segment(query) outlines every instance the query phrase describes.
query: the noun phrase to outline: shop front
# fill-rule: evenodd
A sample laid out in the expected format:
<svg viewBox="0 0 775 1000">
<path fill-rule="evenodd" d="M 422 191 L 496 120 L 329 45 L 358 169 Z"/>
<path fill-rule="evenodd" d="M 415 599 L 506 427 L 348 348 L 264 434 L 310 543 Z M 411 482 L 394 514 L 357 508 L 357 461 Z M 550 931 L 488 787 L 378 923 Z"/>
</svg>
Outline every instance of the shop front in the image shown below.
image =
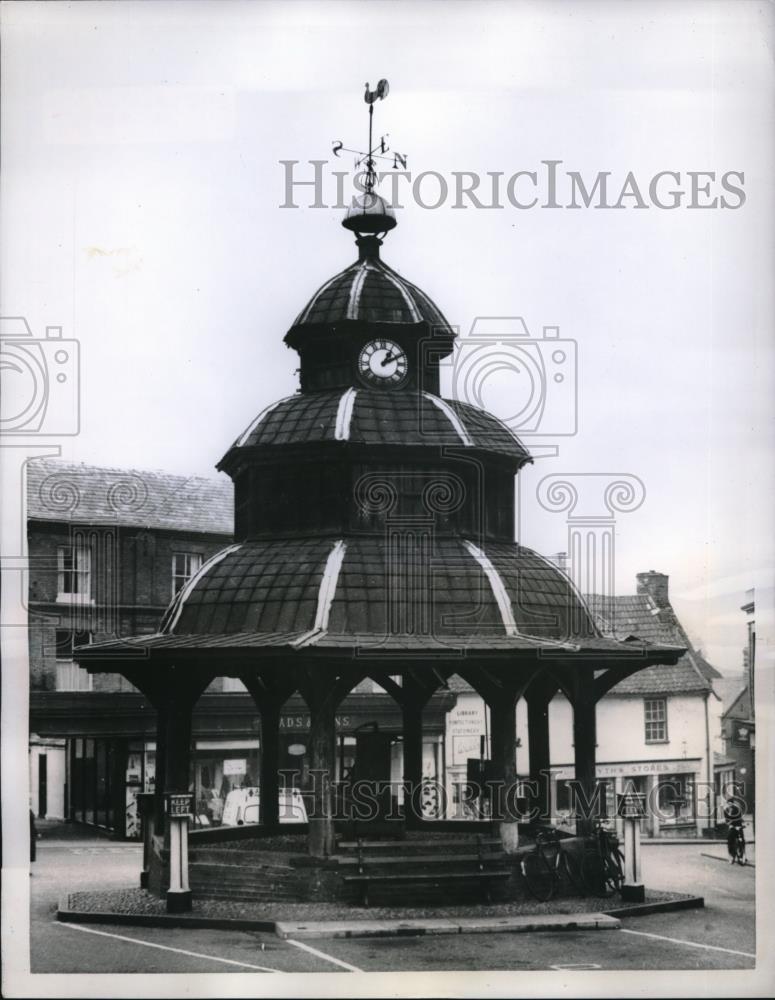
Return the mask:
<svg viewBox="0 0 775 1000">
<path fill-rule="evenodd" d="M 66 819 L 102 828 L 118 839 L 139 839 L 141 827 L 136 796 L 141 792 L 154 792 L 156 781 L 155 716 L 141 695 L 79 693 L 70 694 L 67 706 L 58 698 L 55 711 L 49 707 L 50 698 L 35 697 L 34 720 L 41 738 L 59 738 L 66 749 L 67 768 L 59 783 Z M 240 693 L 205 693 L 195 709 L 189 790 L 195 795 L 195 826 L 220 826 L 227 795 L 235 789 L 258 788 L 261 763 L 260 721 L 250 696 Z M 379 692 L 352 693 L 343 701 L 336 722 L 336 782 L 347 782 L 368 773 L 389 785 L 398 806 L 402 804 L 403 736 L 401 711 L 391 697 Z M 287 703 L 280 719 L 279 771 L 281 788 L 298 788 L 306 799 L 311 793 L 313 780 L 309 742 L 310 716 L 303 699 L 295 695 Z M 451 692 L 438 692 L 429 702 L 424 715 L 423 771 L 428 787 L 423 802 L 426 817 L 440 819 L 443 801 L 444 769 L 443 751 L 446 715 L 457 697 Z M 369 752 L 370 764 L 365 770 L 364 754 L 378 744 L 381 750 L 376 758 Z"/>
<path fill-rule="evenodd" d="M 616 815 L 617 795 L 627 791 L 639 792 L 646 796 L 647 814 L 641 821 L 641 831 L 644 836 L 699 836 L 707 823 L 698 804 L 701 798 L 697 788 L 701 770 L 701 759 L 682 758 L 673 760 L 602 763 L 595 765 L 599 792 L 596 799 L 597 814 L 602 818 L 622 826 Z M 559 825 L 571 828 L 574 806 L 573 765 L 562 765 L 551 768 L 551 791 L 552 813 Z"/>
</svg>

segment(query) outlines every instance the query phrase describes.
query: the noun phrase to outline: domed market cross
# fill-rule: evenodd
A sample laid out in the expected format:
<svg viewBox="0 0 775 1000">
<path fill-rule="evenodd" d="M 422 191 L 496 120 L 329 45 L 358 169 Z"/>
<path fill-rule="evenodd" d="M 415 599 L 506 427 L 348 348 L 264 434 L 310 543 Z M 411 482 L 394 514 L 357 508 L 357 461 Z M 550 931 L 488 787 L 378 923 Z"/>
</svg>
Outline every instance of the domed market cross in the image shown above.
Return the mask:
<svg viewBox="0 0 775 1000">
<path fill-rule="evenodd" d="M 439 365 L 454 349 L 455 331 L 431 297 L 381 259 L 382 237 L 397 225 L 393 211 L 372 186 L 349 207 L 343 225 L 356 235 L 357 259 L 322 285 L 301 308 L 284 340 L 300 357 L 300 390 L 266 407 L 236 438 L 216 467 L 233 478 L 235 495 L 234 542 L 204 564 L 175 597 L 155 635 L 103 640 L 77 650 L 75 658 L 90 671 L 122 674 L 144 694 L 157 711 L 157 798 L 154 829 L 169 838 L 171 818 L 164 811 L 164 793 L 188 793 L 193 706 L 215 677 L 239 677 L 253 697 L 261 723 L 260 832 L 278 829 L 278 730 L 282 705 L 297 690 L 310 708 L 309 774 L 316 776 L 307 793 L 309 854 L 323 860 L 335 852 L 335 714 L 344 697 L 365 677 L 376 681 L 400 704 L 403 720 L 403 806 L 397 827 L 435 829 L 421 810 L 423 707 L 453 673 L 467 680 L 490 707 L 492 822 L 506 852 L 517 849 L 516 703 L 526 697 L 532 805 L 545 810 L 549 762 L 548 702 L 560 690 L 573 705 L 575 774 L 590 802 L 595 788 L 595 703 L 628 674 L 655 664 L 676 662 L 684 650 L 602 634 L 567 576 L 541 555 L 515 542 L 515 477 L 531 456 L 507 426 L 481 408 L 440 396 Z M 579 830 L 590 821 L 579 814 Z"/>
</svg>

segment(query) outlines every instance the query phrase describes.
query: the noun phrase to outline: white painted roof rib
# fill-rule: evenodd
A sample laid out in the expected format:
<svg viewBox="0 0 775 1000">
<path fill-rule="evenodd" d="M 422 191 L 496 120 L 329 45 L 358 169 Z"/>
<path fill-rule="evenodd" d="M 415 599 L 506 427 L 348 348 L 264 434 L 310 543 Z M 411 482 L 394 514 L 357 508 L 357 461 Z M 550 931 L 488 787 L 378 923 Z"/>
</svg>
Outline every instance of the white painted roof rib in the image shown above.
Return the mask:
<svg viewBox="0 0 775 1000">
<path fill-rule="evenodd" d="M 516 637 L 520 634 L 514 618 L 511 602 L 502 579 L 486 553 L 469 540 L 464 540 L 464 545 L 483 571 L 489 583 L 498 607 L 507 637 Z"/>
<path fill-rule="evenodd" d="M 336 441 L 348 441 L 350 438 L 350 432 L 352 416 L 357 390 L 354 388 L 349 388 L 344 392 L 339 401 L 336 419 L 334 436 Z"/>
<path fill-rule="evenodd" d="M 347 548 L 346 543 L 342 540 L 337 540 L 328 555 L 319 590 L 315 619 L 312 629 L 295 640 L 292 645 L 298 649 L 315 643 L 325 636 L 328 628 L 330 613 L 335 594 L 339 576 Z"/>
<path fill-rule="evenodd" d="M 350 288 L 346 315 L 348 319 L 357 319 L 359 310 L 360 300 L 364 283 L 369 271 L 372 269 L 368 261 L 363 261 L 359 266 L 357 275 Z"/>
<path fill-rule="evenodd" d="M 229 555 L 241 549 L 241 544 L 235 544 L 217 553 L 203 564 L 198 572 L 194 574 L 180 590 L 168 612 L 169 618 L 162 626 L 161 633 L 168 634 L 173 632 L 180 618 L 187 600 L 201 579 L 216 565 Z"/>
<path fill-rule="evenodd" d="M 255 430 L 270 413 L 282 403 L 294 397 L 286 397 L 271 404 L 261 411 L 258 415 L 238 439 L 233 447 L 240 447 L 244 445 Z"/>
<path fill-rule="evenodd" d="M 381 270 L 384 276 L 400 293 L 407 307 L 414 322 L 421 322 L 422 317 L 411 293 L 404 283 L 387 268 L 383 267 Z"/>
<path fill-rule="evenodd" d="M 296 319 L 293 325 L 295 326 L 306 322 L 310 312 L 320 296 L 333 284 L 346 273 L 359 265 L 356 263 L 333 277 L 322 285 L 312 297 L 306 307 Z"/>
<path fill-rule="evenodd" d="M 473 447 L 474 443 L 459 417 L 447 402 L 429 392 L 423 392 L 423 396 L 439 409 L 447 418 L 463 444 L 467 447 Z"/>
</svg>

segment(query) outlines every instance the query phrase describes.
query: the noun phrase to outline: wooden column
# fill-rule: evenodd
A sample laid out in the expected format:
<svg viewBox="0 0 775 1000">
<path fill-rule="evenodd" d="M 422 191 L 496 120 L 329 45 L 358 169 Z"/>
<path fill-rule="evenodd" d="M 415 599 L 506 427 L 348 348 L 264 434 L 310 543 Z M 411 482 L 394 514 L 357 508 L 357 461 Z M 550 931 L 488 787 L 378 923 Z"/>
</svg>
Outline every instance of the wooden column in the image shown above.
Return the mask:
<svg viewBox="0 0 775 1000">
<path fill-rule="evenodd" d="M 310 733 L 311 774 L 313 782 L 312 810 L 309 816 L 308 850 L 311 856 L 325 858 L 334 852 L 335 842 L 334 830 L 332 784 L 335 772 L 335 718 L 336 704 L 332 691 L 325 693 L 317 691 L 308 701 L 311 722 Z"/>
<path fill-rule="evenodd" d="M 297 687 L 294 671 L 287 667 L 283 670 L 270 669 L 242 674 L 241 679 L 252 697 L 260 717 L 261 729 L 260 746 L 261 750 L 259 815 L 261 824 L 275 828 L 279 823 L 279 723 L 282 707 Z"/>
<path fill-rule="evenodd" d="M 403 773 L 404 795 L 404 816 L 407 829 L 418 829 L 422 823 L 421 800 L 422 770 L 423 736 L 423 709 L 424 703 L 414 699 L 403 703 L 402 708 L 403 730 Z"/>
<path fill-rule="evenodd" d="M 165 814 L 164 803 L 167 733 L 168 703 L 166 697 L 157 703 L 155 766 L 154 789 L 155 793 L 154 818 L 154 826 L 157 833 L 164 830 L 164 818 Z"/>
<path fill-rule="evenodd" d="M 279 825 L 279 779 L 278 775 L 279 757 L 279 723 L 281 706 L 277 699 L 271 698 L 262 701 L 258 704 L 261 723 L 260 808 L 260 821 L 264 826 L 275 827 Z"/>
<path fill-rule="evenodd" d="M 552 695 L 543 690 L 528 691 L 526 695 L 527 707 L 529 764 L 530 768 L 530 781 L 537 790 L 530 809 L 538 811 L 533 821 L 539 823 L 551 823 L 550 798 L 550 748 L 549 725 L 549 705 Z"/>
<path fill-rule="evenodd" d="M 491 749 L 493 793 L 492 798 L 493 817 L 497 824 L 504 850 L 508 853 L 515 853 L 518 843 L 518 818 L 516 812 L 516 783 L 517 779 L 516 760 L 517 739 L 516 734 L 516 713 L 517 691 L 512 688 L 502 690 L 499 695 L 488 702 L 490 711 Z"/>
<path fill-rule="evenodd" d="M 577 814 L 576 827 L 578 835 L 588 835 L 593 829 L 595 815 L 583 814 L 595 802 L 596 782 L 596 701 L 591 677 L 576 676 L 573 694 L 573 724 L 575 777 L 577 784 Z"/>
</svg>

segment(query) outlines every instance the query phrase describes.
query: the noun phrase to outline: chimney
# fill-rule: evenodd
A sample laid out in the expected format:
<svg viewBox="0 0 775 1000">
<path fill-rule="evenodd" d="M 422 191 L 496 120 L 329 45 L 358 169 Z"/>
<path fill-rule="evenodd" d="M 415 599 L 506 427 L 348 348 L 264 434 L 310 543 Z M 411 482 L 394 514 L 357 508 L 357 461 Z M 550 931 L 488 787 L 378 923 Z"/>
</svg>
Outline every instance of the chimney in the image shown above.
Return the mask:
<svg viewBox="0 0 775 1000">
<path fill-rule="evenodd" d="M 663 609 L 669 607 L 668 584 L 669 578 L 667 575 L 652 570 L 637 574 L 637 594 L 649 594 L 658 608 Z"/>
</svg>

